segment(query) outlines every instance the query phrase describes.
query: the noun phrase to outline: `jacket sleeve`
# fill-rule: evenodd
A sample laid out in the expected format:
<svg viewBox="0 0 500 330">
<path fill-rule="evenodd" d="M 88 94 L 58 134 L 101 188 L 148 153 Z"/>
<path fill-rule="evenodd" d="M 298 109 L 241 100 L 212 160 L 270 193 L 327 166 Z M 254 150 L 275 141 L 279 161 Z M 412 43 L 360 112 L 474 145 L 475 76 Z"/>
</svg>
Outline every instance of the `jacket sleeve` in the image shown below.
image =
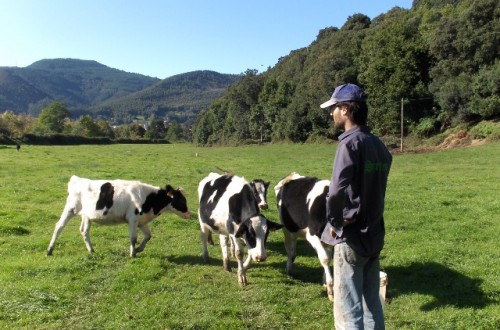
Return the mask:
<svg viewBox="0 0 500 330">
<path fill-rule="evenodd" d="M 343 230 L 343 222 L 344 218 L 343 211 L 345 206 L 345 202 L 348 197 L 347 189 L 351 189 L 356 164 L 355 153 L 345 144 L 339 144 L 335 157 L 331 182 L 330 183 L 329 192 L 327 196 L 327 220 L 332 226 L 337 236 L 342 236 Z"/>
</svg>

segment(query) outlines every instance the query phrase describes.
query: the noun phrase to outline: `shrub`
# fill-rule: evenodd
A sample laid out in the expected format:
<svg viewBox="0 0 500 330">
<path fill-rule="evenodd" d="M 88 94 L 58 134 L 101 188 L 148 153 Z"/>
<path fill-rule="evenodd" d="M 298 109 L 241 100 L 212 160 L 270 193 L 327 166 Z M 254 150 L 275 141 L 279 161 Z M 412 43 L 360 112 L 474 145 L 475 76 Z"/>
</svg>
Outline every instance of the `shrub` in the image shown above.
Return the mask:
<svg viewBox="0 0 500 330">
<path fill-rule="evenodd" d="M 439 126 L 439 122 L 435 119 L 430 117 L 425 117 L 427 118 L 422 118 L 418 124 L 413 129 L 416 134 L 421 137 L 428 137 L 435 133 L 438 126 Z"/>
<path fill-rule="evenodd" d="M 483 139 L 488 138 L 493 135 L 499 136 L 500 134 L 500 124 L 495 122 L 489 121 L 482 121 L 470 129 L 469 133 L 472 137 L 474 139 Z"/>
</svg>

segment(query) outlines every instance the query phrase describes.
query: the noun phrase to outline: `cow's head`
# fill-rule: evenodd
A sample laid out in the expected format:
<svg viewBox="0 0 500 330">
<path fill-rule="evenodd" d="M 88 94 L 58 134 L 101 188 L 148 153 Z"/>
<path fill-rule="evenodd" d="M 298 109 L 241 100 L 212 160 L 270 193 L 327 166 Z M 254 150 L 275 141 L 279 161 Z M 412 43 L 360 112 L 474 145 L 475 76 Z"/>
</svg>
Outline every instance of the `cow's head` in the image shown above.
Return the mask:
<svg viewBox="0 0 500 330">
<path fill-rule="evenodd" d="M 236 232 L 235 236 L 244 240 L 247 246 L 249 255 L 251 256 L 252 260 L 258 262 L 265 261 L 267 257 L 265 246 L 269 232 L 274 231 L 283 227 L 282 225 L 268 220 L 263 215 L 259 215 L 251 218 L 241 224 Z"/>
<path fill-rule="evenodd" d="M 174 189 L 172 186 L 168 185 L 166 187 L 167 196 L 173 199 L 169 205 L 171 210 L 175 213 L 182 217 L 187 219 L 191 217 L 191 213 L 188 210 L 187 201 L 182 188 Z"/>
<path fill-rule="evenodd" d="M 271 182 L 267 182 L 267 183 L 260 179 L 255 179 L 251 184 L 252 190 L 254 194 L 256 200 L 260 209 L 266 209 L 268 208 L 267 199 L 267 190 Z"/>
</svg>

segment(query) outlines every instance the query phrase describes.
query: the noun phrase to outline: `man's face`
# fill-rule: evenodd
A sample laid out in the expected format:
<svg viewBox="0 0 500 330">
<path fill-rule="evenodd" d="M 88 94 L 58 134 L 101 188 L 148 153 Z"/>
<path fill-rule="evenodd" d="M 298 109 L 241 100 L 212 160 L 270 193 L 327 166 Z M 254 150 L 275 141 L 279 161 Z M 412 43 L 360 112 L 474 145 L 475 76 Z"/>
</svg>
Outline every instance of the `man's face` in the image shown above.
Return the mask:
<svg viewBox="0 0 500 330">
<path fill-rule="evenodd" d="M 341 108 L 340 108 L 336 105 L 335 105 L 331 107 L 331 115 L 333 119 L 334 123 L 334 127 L 337 129 L 344 129 L 345 127 L 345 115 L 341 112 L 343 112 Z"/>
</svg>

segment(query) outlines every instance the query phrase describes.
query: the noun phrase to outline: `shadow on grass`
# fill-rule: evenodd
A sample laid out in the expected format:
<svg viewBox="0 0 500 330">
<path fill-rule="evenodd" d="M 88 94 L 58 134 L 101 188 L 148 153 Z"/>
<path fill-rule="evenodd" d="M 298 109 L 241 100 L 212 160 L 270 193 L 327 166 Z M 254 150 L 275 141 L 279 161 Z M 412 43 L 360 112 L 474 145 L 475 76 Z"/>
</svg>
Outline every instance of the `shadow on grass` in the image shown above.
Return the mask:
<svg viewBox="0 0 500 330">
<path fill-rule="evenodd" d="M 31 234 L 29 233 L 31 232 L 27 229 L 23 227 L 19 226 L 12 227 L 8 227 L 0 226 L 0 233 L 3 234 L 8 235 L 12 235 L 19 236 Z"/>
<path fill-rule="evenodd" d="M 291 277 L 296 280 L 305 283 L 317 283 L 321 284 L 323 280 L 323 269 L 318 259 L 316 251 L 314 249 L 306 240 L 298 239 L 296 249 L 297 252 Z M 269 263 L 269 266 L 274 268 L 285 274 L 286 272 L 287 255 L 284 244 L 281 240 L 276 242 L 267 242 L 266 249 L 268 250 L 268 254 L 279 254 L 282 259 L 282 262 L 277 262 Z M 314 261 L 314 266 L 305 265 L 301 262 L 301 258 L 312 258 Z"/>
<path fill-rule="evenodd" d="M 428 311 L 446 306 L 453 306 L 457 308 L 482 308 L 491 303 L 493 303 L 480 288 L 482 281 L 481 279 L 467 277 L 443 265 L 433 262 L 416 262 L 406 266 L 387 267 L 383 270 L 388 274 L 388 292 L 393 299 L 404 294 L 411 294 L 415 293 L 429 295 L 434 297 L 433 301 L 420 307 L 422 311 Z"/>
<path fill-rule="evenodd" d="M 219 263 L 222 268 L 222 260 L 210 257 L 209 262 L 208 264 L 205 264 L 201 255 L 202 254 L 198 255 L 170 255 L 166 256 L 166 260 L 171 263 L 176 264 L 185 265 L 189 265 L 193 266 L 198 265 L 219 265 Z"/>
<path fill-rule="evenodd" d="M 316 253 L 307 241 L 303 240 L 297 240 L 297 256 L 292 277 L 295 280 L 305 283 L 315 283 L 322 284 L 323 278 L 323 269 L 320 264 Z M 209 264 L 205 264 L 201 255 L 170 255 L 166 257 L 167 261 L 174 264 L 191 265 L 191 266 L 204 265 L 219 267 L 222 269 L 222 259 L 218 256 L 209 256 Z M 268 242 L 266 248 L 268 253 L 278 257 L 281 261 L 276 262 L 266 261 L 260 264 L 263 266 L 273 268 L 285 275 L 286 269 L 287 256 L 283 242 Z M 315 266 L 311 267 L 300 262 L 300 258 L 313 258 L 315 262 Z M 234 272 L 237 268 L 236 258 L 230 256 L 230 264 Z M 216 240 L 214 246 L 208 249 L 220 249 Z M 250 268 L 255 267 L 258 263 L 252 262 Z M 245 258 L 248 249 L 245 246 Z"/>
</svg>

